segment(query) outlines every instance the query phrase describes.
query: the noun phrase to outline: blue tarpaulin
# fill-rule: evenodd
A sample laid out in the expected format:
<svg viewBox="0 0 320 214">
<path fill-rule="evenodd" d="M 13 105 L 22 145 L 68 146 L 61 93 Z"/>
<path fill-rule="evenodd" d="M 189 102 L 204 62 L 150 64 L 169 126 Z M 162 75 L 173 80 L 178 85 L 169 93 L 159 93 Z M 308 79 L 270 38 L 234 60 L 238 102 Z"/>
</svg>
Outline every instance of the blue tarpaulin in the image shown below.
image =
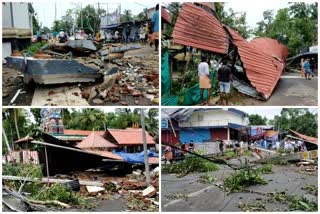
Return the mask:
<svg viewBox="0 0 320 214">
<path fill-rule="evenodd" d="M 113 153 L 117 155 L 122 157 L 125 161 L 131 164 L 143 164 L 144 162 L 144 152 L 136 153 L 128 153 L 121 151 L 122 152 L 117 152 L 113 151 Z M 159 157 L 158 153 L 152 152 L 148 150 L 148 157 Z"/>
</svg>

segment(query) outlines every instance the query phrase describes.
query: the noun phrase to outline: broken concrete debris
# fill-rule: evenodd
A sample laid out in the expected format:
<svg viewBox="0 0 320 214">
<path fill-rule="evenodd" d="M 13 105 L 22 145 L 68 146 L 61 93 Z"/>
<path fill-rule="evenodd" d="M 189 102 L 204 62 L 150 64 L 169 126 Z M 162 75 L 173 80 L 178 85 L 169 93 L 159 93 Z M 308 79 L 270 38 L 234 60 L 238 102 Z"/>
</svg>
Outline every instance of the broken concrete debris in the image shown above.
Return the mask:
<svg viewBox="0 0 320 214">
<path fill-rule="evenodd" d="M 119 102 L 123 105 L 127 105 L 130 103 L 141 103 L 141 100 L 125 98 L 123 97 L 140 97 L 146 100 L 150 100 L 146 104 L 158 103 L 159 81 L 158 60 L 158 56 L 153 54 L 144 56 L 125 56 L 126 51 L 143 48 L 140 44 L 104 44 L 98 45 L 94 42 L 89 40 L 76 40 L 70 41 L 64 44 L 56 43 L 49 43 L 41 48 L 42 52 L 38 52 L 32 57 L 27 57 L 21 52 L 14 51 L 10 57 L 7 57 L 7 67 L 17 69 L 23 73 L 23 79 L 26 84 L 34 82 L 40 84 L 53 84 L 76 83 L 84 82 L 92 83 L 92 86 L 88 85 L 80 85 L 81 97 L 87 100 L 89 104 L 100 105 L 110 102 L 111 103 Z M 8 91 L 2 95 L 8 97 Z M 153 94 L 156 96 L 147 96 L 147 94 Z"/>
</svg>

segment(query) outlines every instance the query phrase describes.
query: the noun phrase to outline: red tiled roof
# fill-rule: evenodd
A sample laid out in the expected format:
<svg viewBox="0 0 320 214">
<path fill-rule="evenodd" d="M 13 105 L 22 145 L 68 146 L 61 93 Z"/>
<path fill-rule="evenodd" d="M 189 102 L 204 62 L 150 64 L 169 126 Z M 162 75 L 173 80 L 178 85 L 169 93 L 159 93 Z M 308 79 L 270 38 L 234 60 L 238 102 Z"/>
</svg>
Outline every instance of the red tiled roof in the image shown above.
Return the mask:
<svg viewBox="0 0 320 214">
<path fill-rule="evenodd" d="M 142 129 L 132 128 L 129 128 L 125 129 L 108 129 L 108 130 L 115 139 L 119 145 L 139 145 L 143 144 L 142 139 Z M 63 134 L 72 135 L 84 135 L 86 136 L 92 133 L 92 131 L 82 130 L 71 130 L 65 129 Z M 148 132 L 146 132 L 147 144 L 155 144 L 155 142 Z M 103 135 L 105 131 L 95 131 L 96 134 Z"/>
<path fill-rule="evenodd" d="M 171 24 L 171 17 L 169 13 L 168 12 L 165 7 L 162 7 L 161 13 L 161 17 L 167 22 Z"/>
<path fill-rule="evenodd" d="M 257 38 L 250 41 L 250 43 L 255 45 L 258 48 L 267 54 L 269 54 L 269 55 L 277 58 L 283 60 L 281 61 L 285 61 L 288 55 L 288 48 L 284 45 L 278 42 L 277 40 L 269 38 Z"/>
<path fill-rule="evenodd" d="M 307 136 L 292 130 L 289 130 L 292 132 L 297 135 L 297 136 L 310 143 L 312 143 L 316 145 L 318 145 L 318 139 L 313 137 Z"/>
<path fill-rule="evenodd" d="M 233 45 L 237 46 L 239 55 L 244 67 L 247 76 L 252 86 L 256 88 L 256 90 L 262 94 L 265 99 L 268 99 L 271 95 L 279 79 L 284 68 L 284 63 L 279 61 L 269 54 L 272 51 L 264 51 L 260 48 L 258 48 L 258 44 L 261 46 L 260 42 L 251 43 L 242 38 L 240 34 L 231 28 L 227 27 L 233 39 Z"/>
<path fill-rule="evenodd" d="M 191 3 L 184 3 L 181 10 L 180 10 L 178 18 L 174 28 L 173 34 L 173 42 L 177 44 L 194 47 L 200 49 L 214 52 L 224 54 L 226 54 L 228 49 L 228 38 L 226 33 L 218 19 L 208 12 L 202 8 L 198 7 Z"/>
<path fill-rule="evenodd" d="M 108 129 L 108 130 L 115 139 L 119 145 L 139 145 L 143 144 L 142 135 L 142 129 L 132 128 L 129 128 L 125 129 Z M 148 132 L 146 132 L 146 136 L 147 144 L 155 144 L 155 142 L 152 137 L 153 136 L 150 136 Z"/>
<path fill-rule="evenodd" d="M 103 138 L 99 133 L 91 132 L 87 137 L 78 144 L 76 146 L 79 148 L 114 148 L 119 147 L 115 145 Z"/>
<path fill-rule="evenodd" d="M 91 134 L 93 132 L 89 130 L 77 130 L 65 129 L 64 132 L 65 135 L 80 135 L 87 136 Z M 103 131 L 95 131 L 96 134 L 102 135 L 105 132 Z"/>
</svg>

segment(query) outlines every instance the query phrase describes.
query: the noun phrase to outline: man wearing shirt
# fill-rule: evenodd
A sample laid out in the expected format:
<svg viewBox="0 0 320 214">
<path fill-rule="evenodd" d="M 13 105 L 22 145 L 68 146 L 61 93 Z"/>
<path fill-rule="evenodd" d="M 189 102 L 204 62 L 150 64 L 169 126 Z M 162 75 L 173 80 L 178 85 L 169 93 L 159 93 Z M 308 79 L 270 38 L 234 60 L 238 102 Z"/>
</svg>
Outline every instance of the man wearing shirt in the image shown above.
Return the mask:
<svg viewBox="0 0 320 214">
<path fill-rule="evenodd" d="M 155 10 L 156 10 L 153 15 L 152 20 L 153 30 L 152 39 L 152 43 L 156 44 L 155 45 L 155 51 L 159 50 L 158 49 L 159 43 L 159 4 L 157 4 Z"/>
<path fill-rule="evenodd" d="M 223 100 L 227 101 L 225 103 L 225 105 L 229 105 L 228 104 L 228 96 L 230 92 L 230 84 L 233 80 L 232 79 L 231 69 L 227 66 L 227 61 L 225 60 L 223 60 L 223 64 L 218 70 L 217 74 L 217 78 L 219 82 L 220 92 L 220 101 L 221 105 L 224 105 L 224 104 Z"/>
<path fill-rule="evenodd" d="M 211 80 L 209 70 L 209 65 L 208 65 L 206 56 L 202 56 L 201 58 L 201 62 L 198 66 L 198 72 L 200 89 L 200 93 L 201 101 L 203 101 L 203 97 L 204 89 L 206 89 L 208 93 L 207 94 L 207 102 L 204 104 L 209 105 L 210 98 Z"/>
</svg>

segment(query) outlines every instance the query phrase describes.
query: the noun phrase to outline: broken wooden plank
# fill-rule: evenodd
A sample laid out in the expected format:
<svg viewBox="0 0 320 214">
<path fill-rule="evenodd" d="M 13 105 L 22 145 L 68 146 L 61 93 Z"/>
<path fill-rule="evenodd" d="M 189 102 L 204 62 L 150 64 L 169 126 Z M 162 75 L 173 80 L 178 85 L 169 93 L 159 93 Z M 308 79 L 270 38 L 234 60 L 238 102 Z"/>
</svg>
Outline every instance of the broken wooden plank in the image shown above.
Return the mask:
<svg viewBox="0 0 320 214">
<path fill-rule="evenodd" d="M 41 178 L 29 178 L 16 176 L 4 175 L 2 177 L 3 180 L 23 181 L 26 180 L 26 181 L 31 182 L 38 182 L 36 181 L 43 183 L 58 183 L 63 184 L 69 182 L 73 181 L 72 180 L 66 179 L 60 179 L 50 178 L 44 177 L 40 179 Z M 93 181 L 79 180 L 80 185 L 93 186 L 103 187 L 104 185 L 104 183 L 96 181 Z"/>
</svg>

